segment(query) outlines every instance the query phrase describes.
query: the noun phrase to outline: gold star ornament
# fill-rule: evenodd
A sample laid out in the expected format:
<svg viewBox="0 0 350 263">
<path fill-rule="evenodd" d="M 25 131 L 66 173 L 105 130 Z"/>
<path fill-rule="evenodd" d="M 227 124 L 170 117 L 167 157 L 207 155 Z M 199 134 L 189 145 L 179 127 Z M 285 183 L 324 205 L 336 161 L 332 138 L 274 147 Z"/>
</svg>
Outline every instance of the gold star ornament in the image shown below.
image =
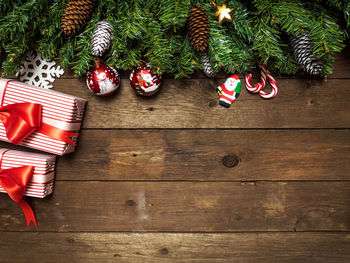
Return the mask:
<svg viewBox="0 0 350 263">
<path fill-rule="evenodd" d="M 231 12 L 235 10 L 235 8 L 229 8 L 226 3 L 220 6 L 216 3 L 215 2 L 211 2 L 212 6 L 218 10 L 215 12 L 215 16 L 218 16 L 218 20 L 220 25 L 224 22 L 227 21 L 231 22 L 232 20 L 230 13 Z"/>
</svg>

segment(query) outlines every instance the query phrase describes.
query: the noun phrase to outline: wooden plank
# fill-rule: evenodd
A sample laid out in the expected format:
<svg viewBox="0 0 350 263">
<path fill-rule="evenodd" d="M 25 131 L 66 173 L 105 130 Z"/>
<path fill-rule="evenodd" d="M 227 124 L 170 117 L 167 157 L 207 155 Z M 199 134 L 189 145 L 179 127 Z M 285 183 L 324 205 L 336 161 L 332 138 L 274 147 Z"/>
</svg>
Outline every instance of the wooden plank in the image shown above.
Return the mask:
<svg viewBox="0 0 350 263">
<path fill-rule="evenodd" d="M 83 130 L 81 136 L 78 149 L 75 154 L 65 156 L 58 160 L 56 179 L 61 180 L 174 180 L 219 181 L 270 180 L 350 180 L 350 130 L 344 130 Z"/>
<path fill-rule="evenodd" d="M 266 231 L 350 231 L 350 205 L 350 182 L 258 182 L 254 183 L 218 182 L 213 183 L 171 182 L 69 182 L 56 182 L 54 195 L 43 200 L 32 198 L 31 201 L 37 216 L 40 231 L 126 231 L 207 232 Z M 25 222 L 20 208 L 3 193 L 0 197 L 0 230 L 7 230 L 26 231 Z"/>
<path fill-rule="evenodd" d="M 343 51 L 342 53 L 339 53 L 335 55 L 335 61 L 334 66 L 335 64 L 334 72 L 327 77 L 330 78 L 350 78 L 350 46 L 347 46 Z"/>
<path fill-rule="evenodd" d="M 162 91 L 156 96 L 149 98 L 144 98 L 136 95 L 134 91 L 130 88 L 128 80 L 122 80 L 122 86 L 116 94 L 108 97 L 98 97 L 90 94 L 85 83 L 74 79 L 60 79 L 55 82 L 56 90 L 64 92 L 88 99 L 88 111 L 83 126 L 87 128 L 347 128 L 350 128 L 350 80 L 336 79 L 325 82 L 321 80 L 293 79 L 283 79 L 279 81 L 280 91 L 277 97 L 272 100 L 263 100 L 257 95 L 253 95 L 244 90 L 238 100 L 228 109 L 218 105 L 218 97 L 215 91 L 216 87 L 224 81 L 220 80 L 200 80 L 196 79 L 186 80 L 165 80 Z"/>
<path fill-rule="evenodd" d="M 276 262 L 281 263 L 285 262 L 330 263 L 350 262 L 350 256 L 349 250 L 350 244 L 350 235 L 346 233 L 245 233 L 225 234 L 143 233 L 17 233 L 5 232 L 1 233 L 0 246 L 1 262 L 13 262 L 20 263 L 35 262 L 48 263 L 75 262 L 79 263 L 98 262 L 124 263 L 151 262 L 194 262 L 208 263 L 217 262 L 240 262 L 249 263 L 262 262 L 271 263 Z"/>
</svg>

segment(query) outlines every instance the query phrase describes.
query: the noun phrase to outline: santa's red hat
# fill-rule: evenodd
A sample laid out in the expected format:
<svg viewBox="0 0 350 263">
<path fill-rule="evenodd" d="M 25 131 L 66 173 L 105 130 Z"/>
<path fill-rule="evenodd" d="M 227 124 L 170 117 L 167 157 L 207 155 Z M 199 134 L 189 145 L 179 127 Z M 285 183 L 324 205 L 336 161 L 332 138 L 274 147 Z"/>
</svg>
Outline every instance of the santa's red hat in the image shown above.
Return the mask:
<svg viewBox="0 0 350 263">
<path fill-rule="evenodd" d="M 236 74 L 231 75 L 229 78 L 231 78 L 238 81 L 239 80 L 239 76 Z"/>
</svg>

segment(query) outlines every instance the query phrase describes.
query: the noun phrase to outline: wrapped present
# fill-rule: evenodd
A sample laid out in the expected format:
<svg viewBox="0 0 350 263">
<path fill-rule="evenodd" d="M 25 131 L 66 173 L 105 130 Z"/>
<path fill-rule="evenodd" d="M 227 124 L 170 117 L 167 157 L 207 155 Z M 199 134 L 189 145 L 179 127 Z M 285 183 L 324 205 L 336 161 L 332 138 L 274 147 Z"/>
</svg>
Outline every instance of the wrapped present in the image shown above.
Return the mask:
<svg viewBox="0 0 350 263">
<path fill-rule="evenodd" d="M 8 194 L 10 198 L 20 206 L 26 219 L 27 228 L 32 221 L 36 227 L 37 225 L 35 216 L 31 207 L 23 198 L 24 195 L 42 198 L 52 193 L 55 169 L 56 155 L 41 154 L 5 149 L 0 149 L 0 191 Z"/>
<path fill-rule="evenodd" d="M 33 166 L 33 171 L 31 176 L 25 188 L 24 195 L 39 198 L 43 198 L 49 195 L 53 192 L 53 186 L 54 182 L 55 170 L 56 156 L 49 154 L 42 154 L 12 150 L 4 149 L 0 149 L 0 169 L 5 170 L 25 166 Z M 5 193 L 5 192 L 0 183 L 0 192 Z"/>
<path fill-rule="evenodd" d="M 45 151 L 59 155 L 63 155 L 74 151 L 83 116 L 85 110 L 86 100 L 62 93 L 29 85 L 18 81 L 0 78 L 0 140 L 11 142 L 17 145 L 21 145 Z"/>
</svg>

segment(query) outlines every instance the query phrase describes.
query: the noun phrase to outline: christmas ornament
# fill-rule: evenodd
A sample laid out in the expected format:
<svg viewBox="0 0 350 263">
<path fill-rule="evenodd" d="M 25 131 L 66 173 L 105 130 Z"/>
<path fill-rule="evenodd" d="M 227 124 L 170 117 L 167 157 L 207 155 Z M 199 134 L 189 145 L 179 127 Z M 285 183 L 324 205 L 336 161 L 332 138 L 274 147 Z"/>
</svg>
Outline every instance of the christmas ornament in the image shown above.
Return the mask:
<svg viewBox="0 0 350 263">
<path fill-rule="evenodd" d="M 99 57 L 103 55 L 105 51 L 109 50 L 110 43 L 113 36 L 113 29 L 111 24 L 107 21 L 101 21 L 96 24 L 96 25 L 92 40 L 91 39 L 92 54 L 95 56 Z"/>
<path fill-rule="evenodd" d="M 161 80 L 161 76 L 157 74 L 152 72 L 151 67 L 149 65 L 145 66 L 139 67 L 135 70 L 133 70 L 130 76 L 130 83 L 132 88 L 140 95 L 145 96 L 149 96 L 154 94 L 158 92 L 160 88 Z"/>
<path fill-rule="evenodd" d="M 69 36 L 74 35 L 82 29 L 86 24 L 90 18 L 95 5 L 96 0 L 69 0 L 67 4 L 66 8 L 63 14 L 61 22 L 61 28 L 64 33 Z"/>
<path fill-rule="evenodd" d="M 261 70 L 261 81 L 253 86 L 252 86 L 251 82 L 252 78 L 252 74 L 250 73 L 246 75 L 246 86 L 247 90 L 253 93 L 258 93 L 262 98 L 266 99 L 270 99 L 276 96 L 278 91 L 278 88 L 277 83 L 271 74 L 268 70 L 266 65 L 259 63 L 259 66 Z M 266 80 L 267 78 L 272 88 L 270 93 L 266 93 L 266 92 L 262 90 L 264 89 L 266 84 Z"/>
<path fill-rule="evenodd" d="M 215 2 L 211 2 L 212 6 L 218 10 L 215 12 L 215 16 L 218 16 L 218 20 L 220 25 L 224 22 L 226 21 L 231 22 L 232 20 L 230 13 L 231 12 L 235 10 L 234 8 L 228 8 L 226 3 L 220 6 L 216 3 Z"/>
<path fill-rule="evenodd" d="M 109 95 L 116 91 L 118 88 L 120 84 L 120 77 L 118 71 L 104 64 L 97 63 L 95 67 L 94 67 L 88 72 L 86 80 L 87 85 L 90 90 L 90 91 L 99 96 L 104 96 Z"/>
<path fill-rule="evenodd" d="M 217 94 L 218 92 L 220 98 L 219 103 L 222 106 L 229 108 L 233 102 L 233 101 L 237 99 L 241 91 L 241 82 L 238 76 L 239 75 L 234 74 L 229 77 L 225 82 L 225 83 L 217 87 Z"/>
<path fill-rule="evenodd" d="M 208 77 L 214 77 L 216 74 L 212 69 L 211 65 L 210 60 L 209 54 L 207 52 L 203 52 L 202 57 L 203 70 L 204 74 Z"/>
<path fill-rule="evenodd" d="M 200 7 L 193 7 L 190 12 L 187 25 L 189 39 L 193 47 L 196 51 L 203 51 L 208 47 L 209 37 L 209 23 L 207 15 L 204 8 Z"/>
<path fill-rule="evenodd" d="M 21 81 L 38 87 L 47 88 L 51 88 L 54 87 L 50 84 L 55 81 L 55 79 L 60 77 L 64 74 L 64 70 L 52 60 L 47 60 L 42 58 L 41 54 L 31 51 L 25 59 L 25 60 L 21 62 L 20 68 L 17 75 Z"/>
<path fill-rule="evenodd" d="M 323 68 L 321 61 L 313 54 L 313 50 L 311 42 L 309 35 L 305 33 L 297 36 L 292 36 L 290 39 L 290 44 L 293 51 L 294 57 L 296 61 L 300 64 L 304 71 L 311 75 L 319 75 L 321 72 Z"/>
</svg>

